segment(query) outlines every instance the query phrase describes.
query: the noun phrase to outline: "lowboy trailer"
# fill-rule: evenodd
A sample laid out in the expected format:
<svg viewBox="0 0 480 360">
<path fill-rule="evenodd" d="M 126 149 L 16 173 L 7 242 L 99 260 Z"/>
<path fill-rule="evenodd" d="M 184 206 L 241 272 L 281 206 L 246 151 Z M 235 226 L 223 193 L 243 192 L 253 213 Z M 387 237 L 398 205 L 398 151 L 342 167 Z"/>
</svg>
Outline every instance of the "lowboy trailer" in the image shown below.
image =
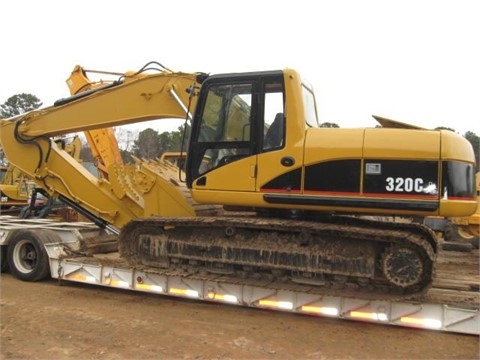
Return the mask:
<svg viewBox="0 0 480 360">
<path fill-rule="evenodd" d="M 307 284 L 286 284 L 263 277 L 245 279 L 231 278 L 224 274 L 216 274 L 211 271 L 192 273 L 180 268 L 174 271 L 148 267 L 132 267 L 118 255 L 116 237 L 89 222 L 58 222 L 47 219 L 21 219 L 10 216 L 0 216 L 0 249 L 2 270 L 9 270 L 18 279 L 26 281 L 38 281 L 49 276 L 63 282 L 71 281 L 129 290 L 244 306 L 341 319 L 465 334 L 480 335 L 480 321 L 479 310 L 480 298 L 479 249 L 469 253 L 440 250 L 437 259 L 436 277 L 431 288 L 421 296 L 375 298 L 364 292 L 342 290 L 339 296 L 334 287 L 323 290 Z"/>
</svg>

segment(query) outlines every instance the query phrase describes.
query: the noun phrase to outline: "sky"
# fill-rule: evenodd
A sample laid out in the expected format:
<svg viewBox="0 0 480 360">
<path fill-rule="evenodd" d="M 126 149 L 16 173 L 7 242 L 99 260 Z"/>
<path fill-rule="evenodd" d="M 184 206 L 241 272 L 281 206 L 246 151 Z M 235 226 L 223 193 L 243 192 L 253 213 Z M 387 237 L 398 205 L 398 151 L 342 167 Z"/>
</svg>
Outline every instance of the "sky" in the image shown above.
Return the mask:
<svg viewBox="0 0 480 360">
<path fill-rule="evenodd" d="M 43 102 L 43 107 L 52 105 L 54 101 L 70 95 L 65 82 L 76 64 L 88 69 L 122 72 L 139 69 L 149 61 L 157 61 L 174 71 L 215 73 L 294 68 L 314 87 L 320 122 L 333 122 L 342 127 L 368 127 L 376 125 L 373 114 L 428 128 L 443 126 L 451 128 L 463 135 L 467 130 L 480 134 L 480 0 L 406 0 L 398 1 L 378 0 L 296 1 L 274 0 L 182 0 L 169 1 L 153 0 L 84 0 L 80 1 L 30 0 L 0 0 L 0 105 L 15 94 L 28 93 L 35 95 Z M 176 130 L 182 123 L 178 120 L 162 120 L 141 125 L 164 131 Z"/>
</svg>

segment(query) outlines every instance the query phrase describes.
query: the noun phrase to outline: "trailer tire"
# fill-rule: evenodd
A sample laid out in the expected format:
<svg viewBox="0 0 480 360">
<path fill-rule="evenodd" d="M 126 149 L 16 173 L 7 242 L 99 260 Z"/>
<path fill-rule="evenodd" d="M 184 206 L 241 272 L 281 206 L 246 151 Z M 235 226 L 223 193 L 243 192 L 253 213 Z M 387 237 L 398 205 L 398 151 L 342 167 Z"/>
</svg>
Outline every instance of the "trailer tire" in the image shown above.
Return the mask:
<svg viewBox="0 0 480 360">
<path fill-rule="evenodd" d="M 471 243 L 462 242 L 450 241 L 443 241 L 441 245 L 443 250 L 446 251 L 468 252 L 471 252 L 473 247 Z"/>
<path fill-rule="evenodd" d="M 480 241 L 480 237 L 478 236 L 476 236 L 472 238 L 471 243 L 474 249 L 479 249 Z"/>
<path fill-rule="evenodd" d="M 2 245 L 1 247 L 0 245 L 0 270 L 2 273 L 7 271 L 8 267 L 7 256 L 7 247 L 6 245 Z"/>
<path fill-rule="evenodd" d="M 7 256 L 10 271 L 14 276 L 23 281 L 37 281 L 42 280 L 50 274 L 48 254 L 45 249 L 44 244 L 52 241 L 48 233 L 44 231 L 20 230 L 11 238 L 8 249 Z"/>
</svg>

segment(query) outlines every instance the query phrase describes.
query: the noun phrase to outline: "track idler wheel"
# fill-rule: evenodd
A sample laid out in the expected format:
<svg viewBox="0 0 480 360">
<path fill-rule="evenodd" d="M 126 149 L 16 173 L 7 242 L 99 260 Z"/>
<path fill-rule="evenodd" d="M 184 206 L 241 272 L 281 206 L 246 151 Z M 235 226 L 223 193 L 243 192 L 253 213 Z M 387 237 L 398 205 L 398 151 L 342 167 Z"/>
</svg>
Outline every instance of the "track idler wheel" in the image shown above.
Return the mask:
<svg viewBox="0 0 480 360">
<path fill-rule="evenodd" d="M 389 283 L 399 288 L 407 288 L 415 285 L 421 282 L 424 276 L 424 267 L 421 255 L 411 247 L 396 245 L 398 246 L 392 246 L 386 249 L 381 260 L 381 269 L 385 277 Z"/>
</svg>

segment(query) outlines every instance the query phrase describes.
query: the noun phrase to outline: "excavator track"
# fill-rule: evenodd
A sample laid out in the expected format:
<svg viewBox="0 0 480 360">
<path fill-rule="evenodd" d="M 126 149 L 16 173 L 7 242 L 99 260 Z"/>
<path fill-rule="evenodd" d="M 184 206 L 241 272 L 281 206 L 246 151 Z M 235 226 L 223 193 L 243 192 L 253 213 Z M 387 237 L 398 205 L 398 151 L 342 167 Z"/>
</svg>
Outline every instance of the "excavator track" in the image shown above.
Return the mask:
<svg viewBox="0 0 480 360">
<path fill-rule="evenodd" d="M 351 292 L 368 294 L 377 298 L 407 298 L 425 293 L 433 282 L 437 245 L 433 232 L 424 226 L 417 224 L 383 222 L 350 217 L 322 217 L 313 221 L 250 217 L 154 218 L 132 220 L 122 230 L 119 240 L 119 252 L 132 266 L 139 267 L 145 266 L 185 273 L 195 276 L 222 276 L 236 279 L 247 284 L 260 280 L 273 282 L 283 287 L 296 286 L 309 286 L 316 292 L 346 294 Z"/>
</svg>

